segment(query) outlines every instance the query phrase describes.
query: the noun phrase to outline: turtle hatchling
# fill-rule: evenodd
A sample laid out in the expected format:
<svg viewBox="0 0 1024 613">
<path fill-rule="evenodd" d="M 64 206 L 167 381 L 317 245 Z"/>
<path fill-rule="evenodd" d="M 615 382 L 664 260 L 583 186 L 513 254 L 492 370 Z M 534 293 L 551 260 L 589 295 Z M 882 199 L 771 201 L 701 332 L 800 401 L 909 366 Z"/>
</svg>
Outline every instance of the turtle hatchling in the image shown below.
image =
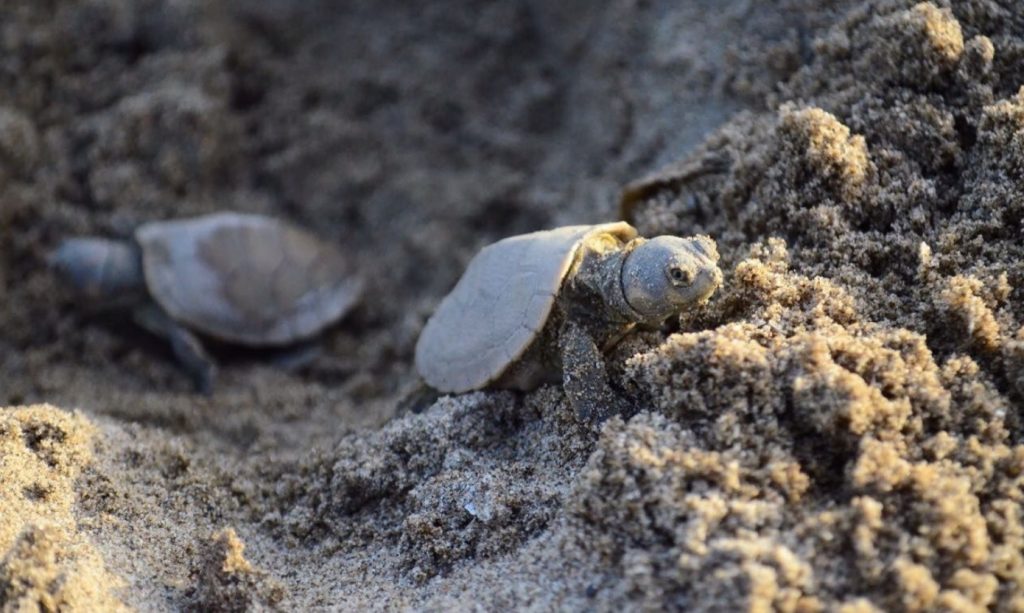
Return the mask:
<svg viewBox="0 0 1024 613">
<path fill-rule="evenodd" d="M 457 285 L 442 301 L 418 338 L 415 355 L 416 368 L 427 384 L 444 393 L 459 393 L 487 387 L 528 390 L 545 382 L 561 380 L 568 398 L 580 419 L 599 422 L 627 405 L 610 387 L 602 355 L 637 324 L 657 325 L 672 315 L 707 301 L 722 281 L 716 244 L 708 236 L 641 238 L 630 224 L 618 222 L 609 224 L 570 226 L 509 237 L 484 248 L 474 257 Z"/>
<path fill-rule="evenodd" d="M 309 340 L 348 312 L 361 295 L 362 281 L 352 275 L 347 261 L 337 249 L 311 234 L 271 217 L 227 212 L 186 219 L 145 223 L 136 229 L 132 242 L 90 237 L 67 239 L 50 255 L 50 262 L 61 278 L 85 299 L 102 304 L 131 307 L 137 324 L 169 340 L 174 353 L 201 392 L 210 392 L 217 369 L 196 333 L 222 341 L 252 347 L 283 347 Z"/>
</svg>

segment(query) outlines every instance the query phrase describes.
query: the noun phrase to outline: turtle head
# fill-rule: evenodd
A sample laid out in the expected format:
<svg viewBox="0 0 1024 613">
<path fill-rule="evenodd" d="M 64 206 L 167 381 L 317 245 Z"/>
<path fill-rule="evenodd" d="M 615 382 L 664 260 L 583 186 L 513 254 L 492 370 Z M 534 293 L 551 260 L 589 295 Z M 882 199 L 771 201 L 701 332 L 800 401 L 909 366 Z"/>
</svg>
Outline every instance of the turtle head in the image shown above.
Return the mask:
<svg viewBox="0 0 1024 613">
<path fill-rule="evenodd" d="M 704 235 L 687 238 L 666 235 L 643 241 L 628 254 L 622 267 L 621 280 L 624 296 L 631 307 L 643 316 L 647 322 L 659 322 L 673 314 L 706 301 L 722 282 L 722 274 L 717 264 L 719 257 L 714 240 Z"/>
<path fill-rule="evenodd" d="M 48 263 L 63 283 L 84 299 L 97 302 L 119 302 L 124 299 L 136 297 L 145 291 L 145 283 L 139 251 L 135 245 L 127 242 L 95 238 L 75 238 L 63 241 L 48 257 Z"/>
</svg>

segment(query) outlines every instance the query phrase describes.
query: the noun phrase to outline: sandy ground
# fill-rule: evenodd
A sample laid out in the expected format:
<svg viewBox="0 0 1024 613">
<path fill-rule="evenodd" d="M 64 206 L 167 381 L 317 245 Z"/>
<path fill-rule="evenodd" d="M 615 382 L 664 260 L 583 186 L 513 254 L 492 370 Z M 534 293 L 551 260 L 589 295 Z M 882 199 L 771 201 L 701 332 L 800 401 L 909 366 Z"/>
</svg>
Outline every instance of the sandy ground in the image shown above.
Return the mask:
<svg viewBox="0 0 1024 613">
<path fill-rule="evenodd" d="M 460 0 L 419 7 L 386 1 L 9 0 L 0 7 L 0 402 L 0 499 L 0 606 L 5 610 L 505 609 L 826 611 L 1024 610 L 1024 54 L 1024 8 L 1010 0 L 777 2 Z M 487 391 L 418 404 L 411 352 L 423 323 L 479 247 L 502 236 L 568 223 L 596 223 L 622 216 L 647 235 L 709 233 L 717 239 L 727 281 L 706 307 L 628 338 L 608 357 L 614 384 L 641 407 L 595 431 L 577 422 L 557 385 L 526 394 Z M 47 271 L 44 256 L 62 237 L 90 233 L 125 237 L 143 221 L 228 209 L 276 214 L 339 244 L 369 282 L 362 304 L 325 336 L 326 354 L 298 375 L 278 371 L 260 355 L 216 346 L 223 373 L 212 397 L 196 396 L 165 345 L 113 313 L 86 313 Z"/>
</svg>

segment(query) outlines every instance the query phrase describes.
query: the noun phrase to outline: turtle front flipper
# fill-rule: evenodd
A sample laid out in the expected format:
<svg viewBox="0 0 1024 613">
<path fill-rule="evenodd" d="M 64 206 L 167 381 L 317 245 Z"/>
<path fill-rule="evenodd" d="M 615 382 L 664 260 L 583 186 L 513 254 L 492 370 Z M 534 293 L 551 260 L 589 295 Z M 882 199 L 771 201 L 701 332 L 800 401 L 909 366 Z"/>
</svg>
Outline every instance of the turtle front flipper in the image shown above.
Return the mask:
<svg viewBox="0 0 1024 613">
<path fill-rule="evenodd" d="M 602 353 L 593 338 L 578 324 L 568 321 L 562 328 L 559 337 L 559 346 L 561 354 L 564 392 L 580 420 L 594 424 L 600 424 L 613 415 L 631 413 L 633 408 L 630 402 L 614 391 L 610 386 Z"/>
<path fill-rule="evenodd" d="M 206 396 L 212 393 L 217 371 L 216 364 L 206 351 L 198 337 L 190 331 L 175 322 L 155 304 L 150 303 L 135 310 L 134 319 L 139 325 L 152 333 L 168 340 L 177 359 L 192 379 L 197 390 Z"/>
</svg>

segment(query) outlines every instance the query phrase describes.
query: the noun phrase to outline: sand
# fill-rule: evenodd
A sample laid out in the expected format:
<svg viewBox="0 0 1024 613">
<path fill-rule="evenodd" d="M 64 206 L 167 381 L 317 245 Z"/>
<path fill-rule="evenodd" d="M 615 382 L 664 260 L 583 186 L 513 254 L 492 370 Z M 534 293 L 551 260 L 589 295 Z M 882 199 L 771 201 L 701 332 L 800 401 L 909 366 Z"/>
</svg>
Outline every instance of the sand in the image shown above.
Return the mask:
<svg viewBox="0 0 1024 613">
<path fill-rule="evenodd" d="M 286 1 L 59 0 L 5 3 L 0 21 L 0 407 L 0 513 L 0 608 L 7 610 L 171 610 L 476 609 L 841 611 L 1024 610 L 1024 85 L 1024 8 L 1009 0 L 780 2 L 456 1 L 414 9 L 399 2 Z M 647 235 L 708 233 L 718 241 L 726 283 L 705 307 L 629 337 L 608 356 L 613 384 L 639 407 L 596 430 L 578 422 L 557 385 L 524 394 L 491 390 L 434 400 L 420 394 L 411 355 L 421 325 L 479 247 L 502 236 L 561 224 L 603 222 L 622 216 Z M 165 346 L 115 313 L 82 309 L 45 268 L 47 250 L 70 234 L 128 236 L 140 222 L 225 209 L 276 214 L 336 242 L 370 281 L 363 303 L 325 336 L 325 354 L 301 373 L 281 373 L 259 354 L 215 346 L 222 376 L 212 397 L 197 396 Z"/>
</svg>

